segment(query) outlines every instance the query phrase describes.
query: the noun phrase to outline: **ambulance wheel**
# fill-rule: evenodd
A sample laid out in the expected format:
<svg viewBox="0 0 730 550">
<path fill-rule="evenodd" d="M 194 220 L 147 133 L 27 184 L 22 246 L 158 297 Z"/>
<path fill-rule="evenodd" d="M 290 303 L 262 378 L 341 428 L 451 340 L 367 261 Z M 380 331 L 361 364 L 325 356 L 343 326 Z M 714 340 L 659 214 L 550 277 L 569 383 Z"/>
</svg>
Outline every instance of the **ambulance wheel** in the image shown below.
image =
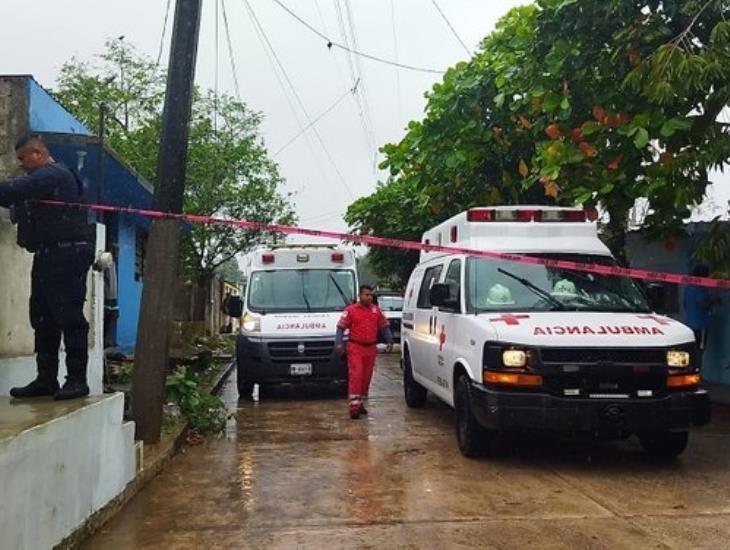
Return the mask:
<svg viewBox="0 0 730 550">
<path fill-rule="evenodd" d="M 407 352 L 405 356 L 403 376 L 404 395 L 407 406 L 411 408 L 422 408 L 425 406 L 427 399 L 427 390 L 415 381 L 413 377 L 410 358 Z"/>
<path fill-rule="evenodd" d="M 688 443 L 689 434 L 686 430 L 679 432 L 661 432 L 642 434 L 638 437 L 643 448 L 648 454 L 658 458 L 674 458 L 681 454 L 686 448 Z"/>
<path fill-rule="evenodd" d="M 454 397 L 455 405 L 455 412 L 456 430 L 458 445 L 462 454 L 467 457 L 477 457 L 485 454 L 493 436 L 491 432 L 480 425 L 474 415 L 471 403 L 471 395 L 469 378 L 465 373 L 457 380 Z"/>
<path fill-rule="evenodd" d="M 246 380 L 245 370 L 239 362 L 237 365 L 237 387 L 239 396 L 239 400 L 248 400 L 252 399 L 253 390 L 254 386 L 254 382 Z"/>
</svg>

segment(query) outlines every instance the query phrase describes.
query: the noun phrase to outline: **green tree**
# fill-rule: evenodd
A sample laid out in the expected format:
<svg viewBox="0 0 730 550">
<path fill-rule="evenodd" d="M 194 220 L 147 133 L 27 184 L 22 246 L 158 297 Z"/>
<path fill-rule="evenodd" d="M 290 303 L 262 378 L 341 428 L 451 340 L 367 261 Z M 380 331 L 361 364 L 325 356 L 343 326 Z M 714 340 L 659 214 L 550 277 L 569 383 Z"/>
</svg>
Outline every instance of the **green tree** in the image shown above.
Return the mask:
<svg viewBox="0 0 730 550">
<path fill-rule="evenodd" d="M 430 91 L 424 120 L 411 122 L 402 141 L 382 147 L 391 178 L 372 195 L 350 206 L 346 218 L 355 231 L 413 237 L 437 222 L 470 206 L 526 202 L 584 206 L 604 212 L 604 235 L 615 254 L 624 258 L 628 214 L 638 198 L 645 198 L 650 206 L 644 224 L 649 235 L 672 241 L 692 207 L 701 201 L 708 181 L 708 171 L 722 166 L 730 156 L 729 126 L 718 121 L 718 114 L 727 106 L 730 92 L 730 2 L 721 0 L 540 0 L 534 4 L 513 9 L 503 18 L 472 59 L 448 70 L 443 80 Z M 418 198 L 412 211 L 378 217 L 400 191 L 408 189 Z M 405 262 L 403 253 L 389 252 L 375 264 L 378 269 Z"/>
<path fill-rule="evenodd" d="M 259 132 L 262 115 L 249 109 L 245 104 L 228 95 L 196 91 L 192 111 L 184 208 L 185 213 L 235 219 L 243 218 L 268 223 L 291 223 L 295 220 L 290 197 L 278 191 L 283 181 L 276 164 L 268 155 Z M 103 104 L 107 112 L 105 141 L 135 169 L 155 183 L 165 83 L 165 75 L 148 59 L 123 40 L 117 39 L 107 43 L 105 52 L 99 56 L 97 65 L 73 58 L 62 67 L 55 94 L 70 111 L 92 129 L 98 130 L 100 109 Z M 194 224 L 182 233 L 181 263 L 203 288 L 207 286 L 217 269 L 240 253 L 271 239 L 271 235 L 219 225 Z"/>
</svg>

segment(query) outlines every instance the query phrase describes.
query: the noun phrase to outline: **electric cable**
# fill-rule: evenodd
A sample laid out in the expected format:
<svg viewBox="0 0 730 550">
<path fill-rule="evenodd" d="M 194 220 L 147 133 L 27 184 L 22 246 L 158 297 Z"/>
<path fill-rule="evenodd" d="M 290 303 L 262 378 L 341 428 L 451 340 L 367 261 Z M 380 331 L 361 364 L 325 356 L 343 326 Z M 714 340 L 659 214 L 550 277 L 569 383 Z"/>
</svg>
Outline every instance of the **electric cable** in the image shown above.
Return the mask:
<svg viewBox="0 0 730 550">
<path fill-rule="evenodd" d="M 432 0 L 433 4 L 457 40 L 461 45 L 470 57 L 472 53 L 461 38 L 449 20 L 436 1 L 437 0 Z"/>
<path fill-rule="evenodd" d="M 302 135 L 310 128 L 333 110 L 350 94 L 355 92 L 355 88 L 348 90 L 343 94 L 332 104 L 328 108 L 313 119 L 311 123 L 306 126 L 290 139 L 271 156 L 276 157 L 292 143 L 298 139 Z"/>
<path fill-rule="evenodd" d="M 163 51 L 166 32 L 169 16 L 171 4 L 171 0 L 167 0 L 165 15 L 159 46 L 158 53 L 155 65 L 159 67 Z"/>
<path fill-rule="evenodd" d="M 248 7 L 256 25 L 259 27 L 268 46 L 291 91 L 310 125 L 312 121 L 308 111 L 275 50 L 248 0 L 243 0 Z M 312 130 L 321 146 L 328 160 L 340 179 L 341 183 L 347 191 L 351 198 L 355 197 L 342 173 L 333 158 L 330 152 L 316 127 L 312 125 Z"/>
<path fill-rule="evenodd" d="M 399 63 L 370 54 L 352 49 L 346 46 L 333 41 L 328 37 L 299 16 L 279 0 L 272 0 L 290 15 L 297 20 L 312 32 L 324 40 L 328 48 L 335 47 L 347 51 L 358 56 L 366 58 L 376 62 L 392 65 L 405 69 L 413 71 L 430 73 L 435 74 L 444 74 L 444 70 L 421 67 L 402 63 Z"/>
<path fill-rule="evenodd" d="M 239 83 L 237 73 L 237 68 L 233 49 L 231 36 L 225 4 L 225 0 L 221 0 L 221 4 L 223 19 L 227 42 L 229 58 L 230 61 L 236 97 L 239 103 L 243 103 L 241 96 Z"/>
</svg>

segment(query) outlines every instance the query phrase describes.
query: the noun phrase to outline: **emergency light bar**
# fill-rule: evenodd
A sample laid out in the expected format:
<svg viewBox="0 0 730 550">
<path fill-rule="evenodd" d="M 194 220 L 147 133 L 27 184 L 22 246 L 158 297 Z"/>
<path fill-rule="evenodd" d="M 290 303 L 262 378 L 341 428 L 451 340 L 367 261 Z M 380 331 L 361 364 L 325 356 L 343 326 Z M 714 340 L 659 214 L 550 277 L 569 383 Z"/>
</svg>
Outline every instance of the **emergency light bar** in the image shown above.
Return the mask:
<svg viewBox="0 0 730 550">
<path fill-rule="evenodd" d="M 344 254 L 340 252 L 336 252 L 331 254 L 331 260 L 334 262 L 340 263 L 344 262 Z"/>
<path fill-rule="evenodd" d="M 586 213 L 582 210 L 552 210 L 530 209 L 516 209 L 512 210 L 494 209 L 475 208 L 467 211 L 467 221 L 472 222 L 574 222 L 578 223 L 586 221 Z"/>
<path fill-rule="evenodd" d="M 274 263 L 275 259 L 275 257 L 273 253 L 269 253 L 267 254 L 262 254 L 261 259 L 262 263 L 267 264 Z"/>
</svg>

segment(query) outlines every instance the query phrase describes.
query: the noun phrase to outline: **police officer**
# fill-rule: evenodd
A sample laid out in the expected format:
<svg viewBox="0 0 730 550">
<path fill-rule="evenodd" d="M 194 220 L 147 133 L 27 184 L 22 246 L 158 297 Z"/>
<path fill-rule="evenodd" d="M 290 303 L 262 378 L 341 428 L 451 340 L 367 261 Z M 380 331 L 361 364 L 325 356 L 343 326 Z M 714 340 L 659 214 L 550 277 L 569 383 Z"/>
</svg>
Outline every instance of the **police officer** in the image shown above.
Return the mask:
<svg viewBox="0 0 730 550">
<path fill-rule="evenodd" d="M 376 358 L 378 334 L 381 333 L 387 345 L 386 351 L 392 351 L 393 341 L 388 322 L 381 310 L 373 302 L 373 288 L 368 285 L 362 285 L 359 290 L 359 301 L 347 307 L 338 321 L 335 344 L 339 353 L 344 353 L 343 340 L 345 330 L 349 330 L 349 339 L 347 344 L 349 411 L 350 419 L 357 419 L 363 414 L 368 414 L 364 404 L 367 400 Z"/>
<path fill-rule="evenodd" d="M 85 301 L 87 273 L 93 261 L 94 254 L 86 212 L 78 208 L 41 204 L 38 200 L 54 200 L 68 203 L 79 201 L 82 189 L 80 181 L 68 168 L 53 159 L 40 136 L 30 135 L 16 142 L 15 151 L 21 166 L 27 175 L 0 183 L 0 206 L 11 209 L 11 218 L 18 227 L 18 244 L 34 254 L 31 276 L 30 320 L 35 332 L 35 345 L 37 368 L 37 378 L 25 386 L 12 388 L 9 393 L 16 398 L 53 396 L 57 399 L 71 399 L 89 395 L 86 376 L 88 357 L 88 323 L 82 310 Z M 58 385 L 59 348 L 63 335 L 66 353 L 67 379 L 62 388 Z"/>
</svg>

